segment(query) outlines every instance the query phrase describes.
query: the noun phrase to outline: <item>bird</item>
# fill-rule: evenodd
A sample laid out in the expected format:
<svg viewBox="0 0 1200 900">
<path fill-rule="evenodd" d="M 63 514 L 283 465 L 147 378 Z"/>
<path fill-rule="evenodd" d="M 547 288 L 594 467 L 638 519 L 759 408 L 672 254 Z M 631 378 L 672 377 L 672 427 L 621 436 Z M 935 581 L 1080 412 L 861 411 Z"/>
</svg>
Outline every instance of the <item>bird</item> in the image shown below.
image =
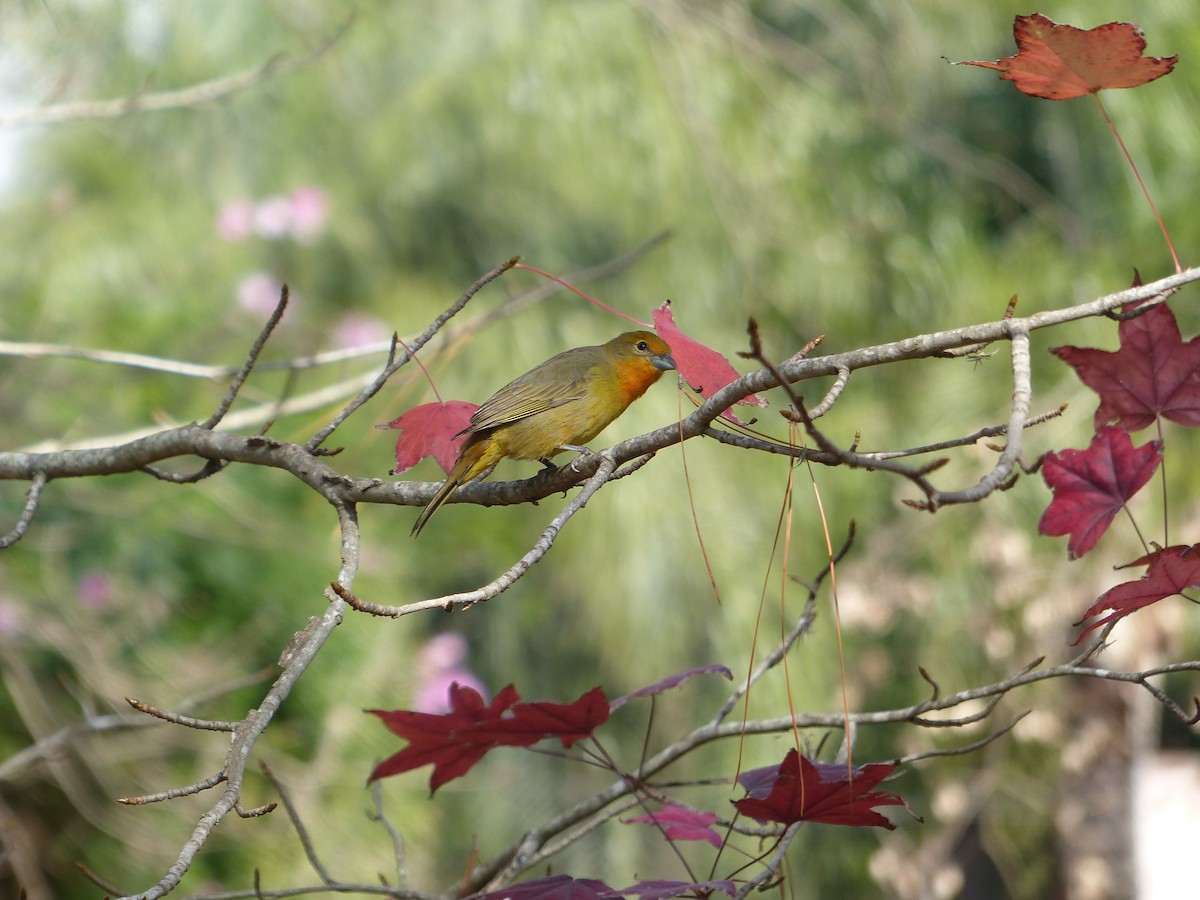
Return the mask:
<svg viewBox="0 0 1200 900">
<path fill-rule="evenodd" d="M 586 451 L 584 446 L 656 383 L 665 371 L 678 369 L 668 344 L 651 331 L 626 331 L 604 344 L 569 349 L 549 359 L 499 389 L 472 414 L 468 426 L 455 437 L 466 436 L 450 473 L 416 520 L 411 533 L 414 538 L 458 486 L 488 475 L 501 459 L 536 460 L 553 469 L 552 457 L 566 450 Z"/>
</svg>

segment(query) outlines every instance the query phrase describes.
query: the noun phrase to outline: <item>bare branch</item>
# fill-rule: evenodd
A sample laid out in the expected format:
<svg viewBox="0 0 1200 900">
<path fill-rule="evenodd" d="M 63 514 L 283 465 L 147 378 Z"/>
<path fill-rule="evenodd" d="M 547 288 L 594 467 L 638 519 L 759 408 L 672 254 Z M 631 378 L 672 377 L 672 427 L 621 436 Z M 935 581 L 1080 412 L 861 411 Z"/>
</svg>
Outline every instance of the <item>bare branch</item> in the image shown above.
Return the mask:
<svg viewBox="0 0 1200 900">
<path fill-rule="evenodd" d="M 1007 434 L 1009 425 L 1003 424 L 983 428 L 970 435 L 922 446 L 893 451 L 880 451 L 864 453 L 866 457 L 887 458 L 908 457 L 973 445 L 983 438 L 1001 436 Z M 1060 416 L 1066 411 L 1069 405 L 1065 403 L 1054 409 L 1030 418 L 1024 424 L 1023 428 L 1028 429 Z"/>
<path fill-rule="evenodd" d="M 598 468 L 579 493 L 548 525 L 532 548 L 516 563 L 494 580 L 474 591 L 451 594 L 438 598 L 397 606 L 389 606 L 371 603 L 355 597 L 336 583 L 330 586 L 337 595 L 355 609 L 378 616 L 399 617 L 421 611 L 438 608 L 448 610 L 458 607 L 468 608 L 478 602 L 484 602 L 507 590 L 547 553 L 562 529 L 571 518 L 584 507 L 593 494 L 611 479 L 616 462 L 607 451 L 586 454 L 600 458 Z"/>
<path fill-rule="evenodd" d="M 956 718 L 938 719 L 931 719 L 918 716 L 912 717 L 909 721 L 914 724 L 924 727 L 933 728 L 956 728 L 975 723 L 989 717 L 1003 697 L 1003 694 L 997 694 L 990 698 L 983 710 Z M 928 680 L 927 673 L 922 669 L 923 676 Z"/>
<path fill-rule="evenodd" d="M 107 895 L 114 896 L 124 893 L 121 889 L 115 886 L 102 878 L 80 862 L 76 862 L 75 865 L 78 871 L 86 878 L 106 893 Z"/>
<path fill-rule="evenodd" d="M 323 883 L 327 885 L 335 883 L 317 856 L 308 832 L 290 798 L 290 794 L 265 761 L 260 761 L 260 768 L 264 775 L 272 784 L 279 794 L 281 803 L 299 838 L 306 857 L 314 870 Z"/>
<path fill-rule="evenodd" d="M 1009 732 L 1023 719 L 1030 713 L 1028 709 L 1019 714 L 1009 723 L 978 740 L 959 747 L 945 749 L 924 751 L 898 758 L 895 762 L 899 765 L 930 758 L 965 755 L 981 749 Z"/>
<path fill-rule="evenodd" d="M 118 798 L 116 802 L 126 805 L 145 805 L 198 794 L 215 786 L 227 780 L 224 772 L 218 772 L 208 778 L 189 785 L 151 794 L 124 798 Z"/>
<path fill-rule="evenodd" d="M 789 825 L 781 837 L 771 857 L 761 871 L 739 888 L 735 900 L 742 900 L 752 892 L 768 890 L 770 885 L 777 877 L 787 850 L 798 832 L 802 822 L 795 822 Z"/>
<path fill-rule="evenodd" d="M 32 359 L 52 357 L 72 358 L 142 369 L 201 379 L 214 380 L 234 374 L 237 370 L 228 366 L 203 365 L 183 361 L 117 351 L 83 348 L 60 344 L 34 342 L 0 341 L 0 355 Z"/>
<path fill-rule="evenodd" d="M 280 298 L 268 319 L 253 343 L 244 362 L 234 377 L 225 396 L 214 412 L 205 422 L 201 423 L 202 428 L 211 429 L 221 422 L 236 398 L 239 391 L 252 370 L 263 348 L 284 314 L 288 304 L 289 290 L 286 284 L 281 287 Z"/>
<path fill-rule="evenodd" d="M 1022 433 L 1027 422 L 1032 391 L 1031 380 L 1031 366 L 1028 331 L 1019 325 L 1014 325 L 1010 336 L 1013 378 L 1013 389 L 1010 418 L 1006 431 L 1007 440 L 1004 449 L 992 470 L 988 473 L 972 488 L 955 492 L 939 492 L 924 502 L 911 502 L 914 507 L 933 511 L 942 505 L 975 502 L 985 497 L 993 491 L 1011 486 L 1015 468 L 1020 458 Z"/>
<path fill-rule="evenodd" d="M 840 397 L 849 381 L 851 370 L 845 366 L 838 370 L 836 379 L 824 398 L 814 407 L 809 412 L 809 418 L 816 419 L 821 417 L 829 411 Z"/>
<path fill-rule="evenodd" d="M 159 723 L 137 717 L 128 717 L 120 715 L 90 716 L 83 720 L 63 727 L 16 753 L 0 764 L 0 782 L 13 780 L 17 775 L 38 762 L 52 758 L 71 745 L 78 736 L 156 727 Z M 183 699 L 179 705 L 184 708 L 189 708 L 246 687 L 259 683 L 264 680 L 265 672 L 257 672 L 229 683 L 218 686 L 202 694 Z"/>
<path fill-rule="evenodd" d="M 506 867 L 494 875 L 488 883 L 474 889 L 472 893 L 497 890 L 514 880 L 520 873 L 541 864 L 564 850 L 605 823 L 630 810 L 639 807 L 639 799 L 630 797 L 599 811 L 575 827 L 565 831 L 554 840 L 541 844 L 531 840 L 522 846 L 523 851 L 513 854 Z"/>
<path fill-rule="evenodd" d="M 806 461 L 829 466 L 838 465 L 839 461 L 836 455 L 826 453 L 814 449 L 729 431 L 718 427 L 710 427 L 701 433 L 705 437 L 709 437 L 721 443 L 738 448 L 785 456 L 801 461 Z"/>
<path fill-rule="evenodd" d="M 36 473 L 32 479 L 30 487 L 27 493 L 27 500 L 22 512 L 12 530 L 0 537 L 0 549 L 4 549 L 15 544 L 23 537 L 39 506 L 43 489 L 48 481 L 43 473 Z"/>
<path fill-rule="evenodd" d="M 243 809 L 240 804 L 235 804 L 234 810 L 239 817 L 245 819 L 262 817 L 274 811 L 278 805 L 275 801 L 249 809 Z"/>
<path fill-rule="evenodd" d="M 377 779 L 369 785 L 375 808 L 373 812 L 367 812 L 368 820 L 382 824 L 388 834 L 392 844 L 395 869 L 398 884 L 403 887 L 408 884 L 408 879 L 404 840 L 384 813 L 381 782 Z"/>
<path fill-rule="evenodd" d="M 224 721 L 205 720 L 163 710 L 131 697 L 125 697 L 126 702 L 134 709 L 166 722 L 200 730 L 231 732 L 235 730 L 236 723 Z"/>
<path fill-rule="evenodd" d="M 76 101 L 46 106 L 0 115 L 0 128 L 24 125 L 38 125 L 118 118 L 131 114 L 193 107 L 212 102 L 255 86 L 271 77 L 277 77 L 311 66 L 342 38 L 354 20 L 352 15 L 343 25 L 311 52 L 294 58 L 276 57 L 257 67 L 237 74 L 200 83 L 182 89 L 136 95 L 108 101 Z"/>
</svg>

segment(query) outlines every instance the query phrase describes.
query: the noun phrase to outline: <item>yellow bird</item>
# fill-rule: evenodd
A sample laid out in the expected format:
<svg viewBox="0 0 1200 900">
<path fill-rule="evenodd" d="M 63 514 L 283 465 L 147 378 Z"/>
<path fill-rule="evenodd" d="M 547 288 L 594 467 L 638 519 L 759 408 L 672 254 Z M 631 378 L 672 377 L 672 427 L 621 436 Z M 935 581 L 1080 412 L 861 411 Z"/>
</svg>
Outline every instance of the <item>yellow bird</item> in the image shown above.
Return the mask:
<svg viewBox="0 0 1200 900">
<path fill-rule="evenodd" d="M 487 475 L 503 458 L 548 462 L 556 454 L 585 444 L 611 423 L 667 371 L 677 369 L 669 347 L 659 336 L 645 330 L 621 334 L 603 345 L 574 348 L 558 354 L 501 388 L 472 415 L 456 462 L 449 475 L 417 519 L 411 534 L 415 536 L 458 486 Z"/>
</svg>

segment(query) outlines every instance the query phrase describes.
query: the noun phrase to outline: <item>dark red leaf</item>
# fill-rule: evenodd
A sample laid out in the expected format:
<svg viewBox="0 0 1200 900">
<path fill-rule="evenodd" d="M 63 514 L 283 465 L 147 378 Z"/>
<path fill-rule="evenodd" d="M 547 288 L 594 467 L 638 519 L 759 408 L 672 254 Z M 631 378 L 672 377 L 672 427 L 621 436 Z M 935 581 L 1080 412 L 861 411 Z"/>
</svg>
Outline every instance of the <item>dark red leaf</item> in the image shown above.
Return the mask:
<svg viewBox="0 0 1200 900">
<path fill-rule="evenodd" d="M 1095 414 L 1095 428 L 1114 422 L 1131 433 L 1151 425 L 1159 415 L 1184 426 L 1200 427 L 1200 335 L 1184 343 L 1174 313 L 1163 303 L 1149 309 L 1135 318 L 1122 321 L 1119 327 L 1120 350 L 1113 352 L 1069 346 L 1055 348 L 1051 351 L 1074 367 L 1081 380 L 1100 395 L 1101 403 Z"/>
<path fill-rule="evenodd" d="M 878 806 L 907 806 L 897 794 L 871 790 L 895 768 L 894 764 L 870 764 L 849 769 L 846 765 L 814 763 L 792 749 L 771 777 L 768 769 L 743 773 L 738 782 L 749 791 L 750 797 L 733 802 L 738 811 L 761 822 L 771 821 L 786 824 L 802 821 L 859 826 L 868 825 L 894 829 L 894 824 L 872 808 Z"/>
<path fill-rule="evenodd" d="M 1152 476 L 1162 459 L 1160 444 L 1152 441 L 1135 450 L 1130 435 L 1112 426 L 1099 429 L 1086 450 L 1070 450 L 1045 455 L 1042 470 L 1045 480 L 1055 495 L 1039 522 L 1039 532 L 1049 536 L 1070 535 L 1068 546 L 1069 558 L 1075 559 L 1088 552 L 1106 531 L 1119 510 Z"/>
<path fill-rule="evenodd" d="M 495 891 L 475 896 L 474 900 L 609 900 L 620 895 L 602 881 L 591 879 L 575 879 L 570 876 L 563 874 L 529 880 Z"/>
<path fill-rule="evenodd" d="M 506 687 L 487 705 L 479 693 L 456 683 L 449 688 L 451 712 L 443 714 L 424 713 L 407 710 L 367 710 L 379 717 L 390 731 L 408 741 L 408 746 L 379 764 L 370 775 L 369 781 L 422 767 L 427 764 L 435 766 L 430 781 L 431 791 L 464 774 L 490 750 L 498 746 L 528 746 L 546 738 L 558 738 L 565 747 L 587 736 L 608 718 L 610 707 L 599 686 L 570 704 L 536 702 L 518 703 L 519 696 L 512 684 Z"/>
<path fill-rule="evenodd" d="M 643 823 L 648 824 L 656 824 L 663 829 L 668 839 L 691 841 L 706 841 L 719 849 L 723 842 L 722 837 L 711 827 L 719 819 L 714 813 L 698 811 L 668 803 L 659 811 L 621 821 L 625 824 Z"/>
<path fill-rule="evenodd" d="M 720 674 L 728 680 L 733 680 L 733 674 L 726 666 L 719 664 L 712 664 L 676 673 L 660 681 L 617 698 L 610 702 L 610 711 L 614 711 L 631 700 L 663 693 L 668 690 L 679 686 L 696 676 L 706 674 Z"/>
<path fill-rule="evenodd" d="M 527 738 L 527 743 L 532 743 L 547 737 L 554 737 L 560 740 L 564 748 L 568 748 L 576 741 L 588 737 L 595 728 L 607 721 L 611 709 L 602 689 L 597 686 L 572 703 L 566 704 L 538 701 L 519 704 L 513 708 L 511 717 L 505 717 L 492 724 L 492 733 L 514 739 L 514 744 L 518 739 Z"/>
<path fill-rule="evenodd" d="M 443 470 L 449 473 L 456 460 L 459 446 L 464 438 L 457 437 L 468 425 L 471 416 L 478 407 L 465 401 L 431 402 L 414 408 L 381 427 L 397 429 L 401 432 L 397 439 L 396 452 L 397 465 L 392 474 L 402 473 L 427 456 L 434 457 Z"/>
<path fill-rule="evenodd" d="M 1143 565 L 1148 566 L 1146 574 L 1139 580 L 1118 585 L 1101 595 L 1077 624 L 1110 610 L 1109 614 L 1087 626 L 1076 641 L 1080 641 L 1092 630 L 1118 620 L 1137 610 L 1170 596 L 1178 594 L 1189 588 L 1200 587 L 1200 545 L 1167 547 L 1144 556 L 1122 568 Z"/>
<path fill-rule="evenodd" d="M 641 881 L 614 893 L 624 895 L 632 895 L 645 900 L 668 900 L 680 897 L 707 897 L 715 891 L 721 891 L 732 897 L 737 895 L 737 888 L 731 880 L 716 880 L 703 883 L 696 883 L 662 880 Z"/>
<path fill-rule="evenodd" d="M 1019 90 L 1031 96 L 1054 100 L 1067 100 L 1106 89 L 1135 87 L 1154 80 L 1171 72 L 1179 57 L 1151 58 L 1143 56 L 1146 44 L 1140 29 L 1131 23 L 1112 22 L 1087 30 L 1057 23 L 1042 14 L 1015 17 L 1013 32 L 1019 53 L 994 62 L 974 61 L 959 63 L 997 70 Z"/>
<path fill-rule="evenodd" d="M 705 398 L 709 398 L 740 376 L 725 356 L 679 331 L 675 324 L 668 299 L 651 313 L 657 334 L 669 345 L 680 374 L 687 383 Z M 754 393 L 737 402 L 743 405 L 766 407 L 768 402 Z M 721 415 L 736 424 L 745 424 L 728 409 Z"/>
</svg>

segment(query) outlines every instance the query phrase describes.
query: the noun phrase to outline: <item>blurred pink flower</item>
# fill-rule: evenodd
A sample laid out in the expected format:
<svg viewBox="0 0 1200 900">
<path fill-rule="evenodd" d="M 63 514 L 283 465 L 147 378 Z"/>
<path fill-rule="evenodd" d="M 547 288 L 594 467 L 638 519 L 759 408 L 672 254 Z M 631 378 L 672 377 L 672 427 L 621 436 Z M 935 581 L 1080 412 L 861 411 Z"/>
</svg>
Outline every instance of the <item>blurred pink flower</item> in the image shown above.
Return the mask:
<svg viewBox="0 0 1200 900">
<path fill-rule="evenodd" d="M 233 241 L 242 240 L 248 237 L 253 233 L 255 214 L 255 207 L 251 200 L 244 199 L 237 199 L 223 206 L 218 215 L 217 228 L 218 235 L 226 240 Z"/>
<path fill-rule="evenodd" d="M 418 675 L 423 670 L 438 671 L 456 667 L 465 662 L 469 654 L 469 647 L 464 635 L 452 631 L 435 635 L 420 649 L 417 659 Z"/>
<path fill-rule="evenodd" d="M 266 239 L 278 239 L 286 236 L 290 233 L 292 225 L 292 209 L 288 198 L 280 195 L 273 195 L 262 200 L 255 206 L 253 224 L 255 233 Z"/>
<path fill-rule="evenodd" d="M 328 216 L 328 199 L 325 191 L 313 185 L 304 185 L 294 189 L 287 195 L 271 195 L 256 202 L 244 198 L 228 202 L 218 213 L 217 230 L 220 237 L 232 241 L 242 240 L 254 235 L 269 240 L 278 240 L 289 237 L 301 242 L 310 242 L 323 231 Z"/>
<path fill-rule="evenodd" d="M 412 710 L 419 712 L 441 714 L 449 711 L 449 688 L 454 683 L 475 689 L 487 700 L 488 692 L 480 680 L 465 665 L 469 650 L 466 639 L 456 631 L 433 636 L 419 652 L 415 665 L 416 685 L 413 692 Z"/>
<path fill-rule="evenodd" d="M 269 316 L 279 301 L 282 285 L 276 278 L 262 271 L 252 273 L 243 278 L 236 288 L 237 303 L 245 311 L 258 316 Z"/>
<path fill-rule="evenodd" d="M 343 317 L 336 327 L 334 333 L 334 345 L 339 348 L 350 349 L 362 347 L 387 341 L 392 334 L 381 320 L 369 314 L 360 312 L 351 312 Z"/>
<path fill-rule="evenodd" d="M 290 234 L 297 241 L 306 242 L 313 240 L 323 231 L 327 216 L 328 208 L 327 194 L 322 190 L 314 186 L 302 186 L 293 190 L 289 196 L 290 206 Z"/>
<path fill-rule="evenodd" d="M 100 608 L 109 604 L 112 598 L 112 583 L 108 573 L 101 570 L 93 569 L 85 573 L 79 581 L 77 587 L 78 598 L 81 605 L 88 608 Z"/>
<path fill-rule="evenodd" d="M 21 609 L 14 603 L 0 598 L 0 636 L 17 636 L 21 631 L 22 620 Z"/>
</svg>

